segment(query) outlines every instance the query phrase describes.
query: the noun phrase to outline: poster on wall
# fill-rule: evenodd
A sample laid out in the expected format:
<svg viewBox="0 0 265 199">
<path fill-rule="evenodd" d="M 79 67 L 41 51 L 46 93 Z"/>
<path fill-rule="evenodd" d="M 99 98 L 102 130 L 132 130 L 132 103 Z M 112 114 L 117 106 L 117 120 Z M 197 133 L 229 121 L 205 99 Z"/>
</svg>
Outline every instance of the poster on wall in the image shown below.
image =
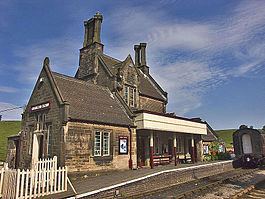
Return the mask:
<svg viewBox="0 0 265 199">
<path fill-rule="evenodd" d="M 119 154 L 128 154 L 128 137 L 119 137 Z"/>
<path fill-rule="evenodd" d="M 209 154 L 209 146 L 207 145 L 203 145 L 203 154 Z"/>
</svg>

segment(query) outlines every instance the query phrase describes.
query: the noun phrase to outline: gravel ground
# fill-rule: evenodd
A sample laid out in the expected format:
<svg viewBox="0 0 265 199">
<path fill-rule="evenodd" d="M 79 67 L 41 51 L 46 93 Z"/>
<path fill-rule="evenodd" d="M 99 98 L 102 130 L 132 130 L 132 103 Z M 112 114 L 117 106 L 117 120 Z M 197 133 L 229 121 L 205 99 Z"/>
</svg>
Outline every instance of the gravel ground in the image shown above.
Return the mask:
<svg viewBox="0 0 265 199">
<path fill-rule="evenodd" d="M 207 193 L 203 195 L 198 196 L 195 198 L 206 199 L 226 199 L 232 196 L 241 191 L 245 188 L 249 186 L 257 183 L 263 180 L 265 180 L 265 170 L 261 170 L 251 175 L 247 175 L 232 181 L 228 182 L 227 184 L 223 184 L 215 188 L 209 193 Z"/>
</svg>

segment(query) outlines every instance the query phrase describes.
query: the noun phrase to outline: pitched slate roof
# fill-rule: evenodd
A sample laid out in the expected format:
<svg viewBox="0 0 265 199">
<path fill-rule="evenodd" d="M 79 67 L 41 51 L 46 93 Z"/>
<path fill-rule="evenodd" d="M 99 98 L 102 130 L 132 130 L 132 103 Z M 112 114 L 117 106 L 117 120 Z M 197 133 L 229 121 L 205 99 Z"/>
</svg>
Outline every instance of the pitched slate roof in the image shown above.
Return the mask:
<svg viewBox="0 0 265 199">
<path fill-rule="evenodd" d="M 218 137 L 214 130 L 210 127 L 210 126 L 206 121 L 207 129 L 207 135 L 202 135 L 202 140 L 208 142 L 217 141 L 218 139 Z"/>
<path fill-rule="evenodd" d="M 109 56 L 105 54 L 101 54 L 100 58 L 101 57 L 102 58 L 104 62 L 112 73 L 114 75 L 116 75 L 119 67 L 121 67 L 122 63 L 122 61 L 116 59 Z"/>
<path fill-rule="evenodd" d="M 217 137 L 216 139 L 215 135 L 213 135 L 213 133 L 211 131 L 207 130 L 207 135 L 202 135 L 202 140 L 208 142 L 217 141 Z"/>
<path fill-rule="evenodd" d="M 161 94 L 152 82 L 152 81 L 149 76 L 145 75 L 140 69 L 138 69 L 139 73 L 138 72 L 139 76 L 138 76 L 140 81 L 139 90 L 141 94 L 158 99 L 164 101 L 165 101 L 165 97 Z"/>
<path fill-rule="evenodd" d="M 108 88 L 107 88 L 90 83 L 71 77 L 63 75 L 58 73 L 52 72 L 52 75 L 55 81 L 57 87 L 64 101 L 67 101 L 70 105 L 69 115 L 71 119 L 81 120 L 102 123 L 110 124 L 123 125 L 127 126 L 129 125 L 133 126 L 132 120 L 128 116 L 120 103 Z"/>
<path fill-rule="evenodd" d="M 160 100 L 164 101 L 165 99 L 165 97 L 164 97 L 156 86 L 152 79 L 148 76 L 141 72 L 140 69 L 137 69 L 139 77 L 140 82 L 139 89 L 140 93 L 147 96 Z M 118 68 L 122 67 L 122 65 L 123 61 L 118 60 L 107 55 L 103 54 L 101 56 L 104 62 L 112 73 L 114 75 L 116 75 L 118 70 Z"/>
</svg>

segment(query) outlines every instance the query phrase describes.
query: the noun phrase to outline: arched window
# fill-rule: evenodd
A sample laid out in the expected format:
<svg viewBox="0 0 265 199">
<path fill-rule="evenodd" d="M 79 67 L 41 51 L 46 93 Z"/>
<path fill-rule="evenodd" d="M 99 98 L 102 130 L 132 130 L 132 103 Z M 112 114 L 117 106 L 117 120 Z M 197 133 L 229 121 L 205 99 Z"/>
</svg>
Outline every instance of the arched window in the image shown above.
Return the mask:
<svg viewBox="0 0 265 199">
<path fill-rule="evenodd" d="M 243 134 L 242 137 L 243 153 L 246 154 L 251 154 L 252 152 L 252 145 L 251 138 L 249 134 Z"/>
</svg>

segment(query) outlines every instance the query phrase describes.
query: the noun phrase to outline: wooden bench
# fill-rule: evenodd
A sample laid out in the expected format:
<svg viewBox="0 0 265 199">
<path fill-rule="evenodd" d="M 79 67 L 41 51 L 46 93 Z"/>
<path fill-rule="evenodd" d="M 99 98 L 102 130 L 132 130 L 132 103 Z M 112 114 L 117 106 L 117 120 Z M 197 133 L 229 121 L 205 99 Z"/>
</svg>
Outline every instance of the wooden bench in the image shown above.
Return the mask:
<svg viewBox="0 0 265 199">
<path fill-rule="evenodd" d="M 153 162 L 155 166 L 160 165 L 170 164 L 171 160 L 171 155 L 160 155 L 156 156 L 153 156 Z"/>
<path fill-rule="evenodd" d="M 185 154 L 181 154 L 177 155 L 178 159 L 180 163 L 191 163 L 191 156 L 188 152 L 187 154 L 183 155 Z"/>
</svg>

